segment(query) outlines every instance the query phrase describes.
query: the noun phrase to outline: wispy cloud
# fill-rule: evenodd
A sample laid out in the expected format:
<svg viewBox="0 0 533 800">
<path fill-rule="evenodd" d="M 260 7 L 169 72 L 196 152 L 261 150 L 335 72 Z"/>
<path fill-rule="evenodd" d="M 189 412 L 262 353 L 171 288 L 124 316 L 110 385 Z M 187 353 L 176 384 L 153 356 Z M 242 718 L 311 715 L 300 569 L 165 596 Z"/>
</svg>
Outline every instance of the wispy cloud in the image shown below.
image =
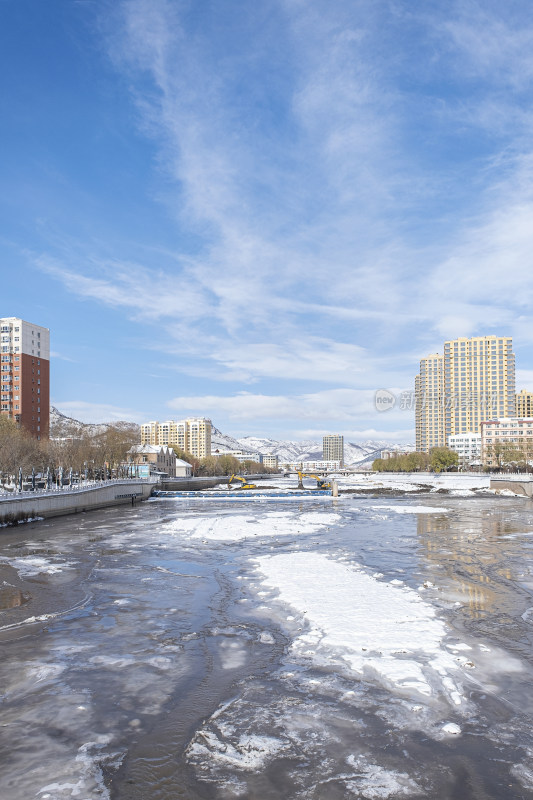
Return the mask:
<svg viewBox="0 0 533 800">
<path fill-rule="evenodd" d="M 144 255 L 135 261 L 72 246 L 36 258 L 37 265 L 79 297 L 123 310 L 129 317 L 154 326 L 147 346 L 174 357 L 173 366 L 187 376 L 232 381 L 238 386 L 263 381 L 256 394 L 242 393 L 224 401 L 216 392 L 174 400 L 171 408 L 211 402 L 234 419 L 327 414 L 347 422 L 355 416 L 346 398 L 359 403 L 373 385 L 410 385 L 419 358 L 443 338 L 501 331 L 533 342 L 528 312 L 533 300 L 533 215 L 530 80 L 533 69 L 533 25 L 525 25 L 520 8 L 468 0 L 410 8 L 395 3 L 281 0 L 268 4 L 268 14 L 243 7 L 235 17 L 214 3 L 206 30 L 195 8 L 164 0 L 128 0 L 119 4 L 106 33 L 115 68 L 125 77 L 137 109 L 138 129 L 155 143 L 162 187 L 160 197 L 178 235 L 179 246 L 160 263 Z M 321 382 L 339 394 L 303 394 L 294 381 Z M 285 382 L 270 395 L 267 381 L 275 379 Z"/>
<path fill-rule="evenodd" d="M 171 410 L 183 414 L 197 408 L 207 409 L 211 414 L 221 413 L 233 420 L 251 420 L 264 418 L 283 419 L 316 420 L 328 419 L 343 423 L 345 427 L 354 427 L 362 420 L 376 416 L 375 397 L 375 390 L 343 389 L 328 389 L 322 391 L 291 396 L 262 394 L 247 392 L 240 392 L 232 396 L 212 395 L 190 397 L 186 396 L 177 397 L 166 403 Z M 410 414 L 398 407 L 386 413 L 387 421 L 395 421 L 399 424 L 404 423 L 407 427 Z"/>
<path fill-rule="evenodd" d="M 53 359 L 58 359 L 64 361 L 75 363 L 77 361 L 56 351 L 51 351 L 49 356 Z"/>
</svg>

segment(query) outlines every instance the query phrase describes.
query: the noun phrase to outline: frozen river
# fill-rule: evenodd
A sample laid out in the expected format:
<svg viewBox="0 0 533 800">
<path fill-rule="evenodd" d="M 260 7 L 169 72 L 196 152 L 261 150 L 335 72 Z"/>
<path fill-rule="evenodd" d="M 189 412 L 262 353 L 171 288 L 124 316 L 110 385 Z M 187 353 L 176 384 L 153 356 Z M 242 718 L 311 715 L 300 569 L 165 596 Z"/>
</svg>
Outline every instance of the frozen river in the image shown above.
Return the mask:
<svg viewBox="0 0 533 800">
<path fill-rule="evenodd" d="M 403 495 L 393 491 L 274 501 L 157 499 L 136 508 L 125 507 L 6 529 L 0 533 L 0 745 L 1 751 L 0 796 L 4 800 L 164 800 L 222 798 L 265 800 L 337 800 L 351 798 L 434 798 L 440 800 L 533 798 L 533 501 L 517 497 L 499 497 L 478 489 L 488 483 L 484 478 L 447 485 L 448 493 L 405 484 Z"/>
</svg>

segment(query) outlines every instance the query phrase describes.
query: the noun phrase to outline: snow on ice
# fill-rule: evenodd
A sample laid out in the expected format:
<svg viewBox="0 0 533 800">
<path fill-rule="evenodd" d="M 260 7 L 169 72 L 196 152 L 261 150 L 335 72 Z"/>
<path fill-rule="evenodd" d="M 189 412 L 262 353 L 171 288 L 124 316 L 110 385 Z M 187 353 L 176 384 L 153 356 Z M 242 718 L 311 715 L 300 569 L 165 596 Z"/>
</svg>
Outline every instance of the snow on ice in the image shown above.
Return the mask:
<svg viewBox="0 0 533 800">
<path fill-rule="evenodd" d="M 178 518 L 165 524 L 161 528 L 162 533 L 178 534 L 183 533 L 188 534 L 193 539 L 228 541 L 236 541 L 249 538 L 271 536 L 305 534 L 311 534 L 325 527 L 333 525 L 340 521 L 340 515 L 335 513 L 285 511 L 283 512 L 265 512 L 260 515 L 233 514 L 222 516 L 217 516 Z"/>
<path fill-rule="evenodd" d="M 447 632 L 443 622 L 436 618 L 434 610 L 412 589 L 377 580 L 362 571 L 337 562 L 321 554 L 310 552 L 302 552 L 261 557 L 257 560 L 258 568 L 264 576 L 264 586 L 278 591 L 280 601 L 302 616 L 307 623 L 306 630 L 293 641 L 292 651 L 295 656 L 321 664 L 342 662 L 352 671 L 365 678 L 377 680 L 385 686 L 410 693 L 416 692 L 427 697 L 438 691 L 448 697 L 455 707 L 463 702 L 462 694 L 450 676 L 457 668 L 451 654 L 442 645 Z"/>
</svg>

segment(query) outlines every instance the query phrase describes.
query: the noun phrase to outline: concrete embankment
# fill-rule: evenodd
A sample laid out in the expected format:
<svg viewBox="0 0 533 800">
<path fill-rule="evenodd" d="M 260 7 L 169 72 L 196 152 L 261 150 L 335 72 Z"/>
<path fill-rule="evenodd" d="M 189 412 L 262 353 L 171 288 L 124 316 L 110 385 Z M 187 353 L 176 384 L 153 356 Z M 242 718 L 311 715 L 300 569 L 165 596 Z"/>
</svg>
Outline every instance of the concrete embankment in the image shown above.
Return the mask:
<svg viewBox="0 0 533 800">
<path fill-rule="evenodd" d="M 533 480 L 527 478 L 510 476 L 508 477 L 499 477 L 490 479 L 490 488 L 496 490 L 497 492 L 506 491 L 510 491 L 518 495 L 526 496 L 532 499 L 533 495 Z"/>
<path fill-rule="evenodd" d="M 0 525 L 3 525 L 34 518 L 45 518 L 77 513 L 122 504 L 134 504 L 139 501 L 145 500 L 150 497 L 155 481 L 137 479 L 115 480 L 95 485 L 50 492 L 25 492 L 20 495 L 0 497 Z"/>
</svg>

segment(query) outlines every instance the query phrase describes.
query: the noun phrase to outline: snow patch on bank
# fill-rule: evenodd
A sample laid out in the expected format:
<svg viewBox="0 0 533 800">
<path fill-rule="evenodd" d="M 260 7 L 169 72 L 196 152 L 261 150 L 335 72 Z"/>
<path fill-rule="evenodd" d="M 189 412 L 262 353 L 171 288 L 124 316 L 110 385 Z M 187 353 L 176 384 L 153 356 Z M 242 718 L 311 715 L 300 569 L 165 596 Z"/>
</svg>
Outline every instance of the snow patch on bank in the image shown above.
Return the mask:
<svg viewBox="0 0 533 800">
<path fill-rule="evenodd" d="M 399 587 L 371 577 L 362 571 L 332 560 L 318 553 L 306 552 L 261 557 L 257 559 L 259 571 L 264 575 L 263 585 L 278 592 L 279 600 L 303 617 L 307 625 L 305 631 L 294 640 L 291 653 L 298 658 L 321 665 L 341 664 L 366 680 L 376 681 L 388 688 L 410 694 L 416 693 L 428 697 L 442 694 L 456 707 L 465 701 L 451 676 L 457 667 L 451 654 L 442 647 L 447 631 L 444 623 L 436 618 L 433 608 L 422 600 L 416 592 L 407 587 Z"/>
</svg>

